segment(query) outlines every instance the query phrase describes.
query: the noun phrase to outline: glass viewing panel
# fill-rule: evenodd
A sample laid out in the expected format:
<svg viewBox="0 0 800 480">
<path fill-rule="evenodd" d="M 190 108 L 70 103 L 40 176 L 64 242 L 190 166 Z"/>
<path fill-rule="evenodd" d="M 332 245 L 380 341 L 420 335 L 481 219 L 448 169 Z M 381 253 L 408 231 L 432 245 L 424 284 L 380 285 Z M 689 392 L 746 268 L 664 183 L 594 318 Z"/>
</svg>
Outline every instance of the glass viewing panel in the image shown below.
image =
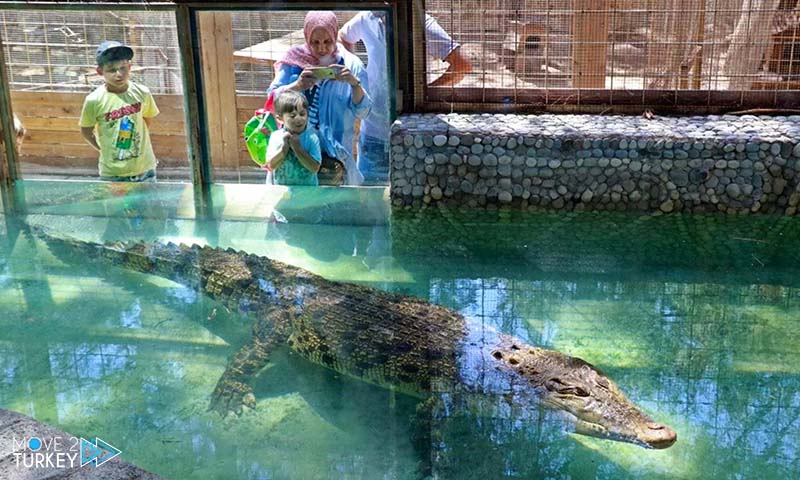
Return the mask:
<svg viewBox="0 0 800 480">
<path fill-rule="evenodd" d="M 281 126 L 274 117 L 263 122 L 256 118 L 258 109 L 263 109 L 273 89 L 293 83 L 302 69 L 298 66 L 305 61 L 314 66 L 349 65 L 354 78 L 318 78 L 314 86 L 302 91 L 307 101 L 311 99 L 308 125 L 319 134 L 323 167 L 318 176 L 320 185 L 384 185 L 388 183 L 388 143 L 393 84 L 390 80 L 388 58 L 391 23 L 384 11 L 336 11 L 337 34 L 347 45 L 339 44 L 332 57 L 321 60 L 315 57 L 284 62 L 284 77 L 276 66 L 291 48 L 305 45 L 304 26 L 307 10 L 271 10 L 267 11 L 203 11 L 197 13 L 206 116 L 207 145 L 210 152 L 214 183 L 265 183 L 270 176 L 270 183 L 301 185 L 306 183 L 291 183 L 278 172 L 274 177 L 264 166 L 268 141 L 263 134 Z M 334 99 L 351 98 L 359 80 L 373 104 L 368 112 Z M 330 166 L 334 158 L 342 164 Z"/>
<path fill-rule="evenodd" d="M 24 179 L 51 179 L 96 180 L 100 175 L 118 177 L 137 176 L 151 169 L 137 149 L 147 150 L 143 117 L 152 117 L 148 131 L 157 166 L 157 181 L 191 181 L 191 170 L 188 164 L 181 67 L 174 13 L 166 11 L 42 10 L 0 10 L 0 24 L 13 110 L 26 127 L 26 133 L 19 157 L 18 173 Z M 125 96 L 99 105 L 93 115 L 103 127 L 110 150 L 101 173 L 98 153 L 82 135 L 80 124 L 82 109 L 87 97 L 105 84 L 104 74 L 97 72 L 96 50 L 101 43 L 110 40 L 118 41 L 130 47 L 134 53 L 129 68 L 129 82 L 147 87 L 159 112 L 156 117 L 142 89 L 127 88 Z"/>
</svg>

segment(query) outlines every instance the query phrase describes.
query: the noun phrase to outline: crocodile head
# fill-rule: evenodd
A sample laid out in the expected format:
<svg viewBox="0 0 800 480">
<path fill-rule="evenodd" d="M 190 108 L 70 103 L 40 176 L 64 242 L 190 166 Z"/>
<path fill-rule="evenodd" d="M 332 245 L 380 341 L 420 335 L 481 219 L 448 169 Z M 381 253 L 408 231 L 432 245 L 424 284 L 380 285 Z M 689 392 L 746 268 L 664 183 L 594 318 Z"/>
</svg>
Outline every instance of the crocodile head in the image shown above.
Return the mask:
<svg viewBox="0 0 800 480">
<path fill-rule="evenodd" d="M 502 364 L 502 368 L 513 371 L 516 377 L 523 382 L 523 386 L 533 387 L 540 402 L 550 408 L 564 412 L 574 423 L 576 433 L 595 437 L 636 444 L 649 448 L 661 449 L 670 447 L 677 439 L 677 433 L 665 425 L 656 422 L 646 415 L 622 393 L 615 383 L 593 366 L 582 360 L 553 351 L 515 343 L 509 343 L 494 349 L 491 354 L 493 358 Z"/>
</svg>

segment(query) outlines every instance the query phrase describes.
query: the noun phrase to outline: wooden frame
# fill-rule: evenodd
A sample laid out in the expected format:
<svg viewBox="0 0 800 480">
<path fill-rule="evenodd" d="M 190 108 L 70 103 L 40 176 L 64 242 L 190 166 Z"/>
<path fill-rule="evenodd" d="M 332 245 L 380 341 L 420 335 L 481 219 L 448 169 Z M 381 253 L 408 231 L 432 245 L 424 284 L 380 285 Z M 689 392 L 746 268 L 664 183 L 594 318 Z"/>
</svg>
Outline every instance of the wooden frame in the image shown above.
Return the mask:
<svg viewBox="0 0 800 480">
<path fill-rule="evenodd" d="M 16 140 L 14 132 L 13 117 L 10 95 L 10 91 L 5 87 L 8 83 L 7 72 L 4 55 L 4 48 L 3 39 L 0 37 L 0 87 L 0 127 L 0 131 L 2 131 L 3 153 L 0 157 L 0 183 L 4 189 L 11 186 L 17 178 L 16 166 L 17 162 L 16 147 Z"/>
</svg>

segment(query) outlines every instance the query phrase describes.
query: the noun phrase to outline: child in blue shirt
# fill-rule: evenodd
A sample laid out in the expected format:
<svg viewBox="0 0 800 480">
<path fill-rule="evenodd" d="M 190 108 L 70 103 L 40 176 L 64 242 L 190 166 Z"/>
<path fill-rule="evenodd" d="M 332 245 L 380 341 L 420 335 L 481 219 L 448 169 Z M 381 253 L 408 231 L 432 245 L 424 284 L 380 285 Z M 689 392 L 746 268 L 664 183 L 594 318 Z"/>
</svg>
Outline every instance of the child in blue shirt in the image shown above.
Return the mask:
<svg viewBox="0 0 800 480">
<path fill-rule="evenodd" d="M 277 119 L 284 125 L 270 135 L 266 156 L 266 164 L 273 173 L 274 183 L 282 185 L 318 185 L 317 173 L 321 163 L 321 155 L 320 140 L 314 129 L 308 129 L 308 101 L 303 94 L 287 89 L 279 94 L 274 102 L 274 112 Z"/>
</svg>

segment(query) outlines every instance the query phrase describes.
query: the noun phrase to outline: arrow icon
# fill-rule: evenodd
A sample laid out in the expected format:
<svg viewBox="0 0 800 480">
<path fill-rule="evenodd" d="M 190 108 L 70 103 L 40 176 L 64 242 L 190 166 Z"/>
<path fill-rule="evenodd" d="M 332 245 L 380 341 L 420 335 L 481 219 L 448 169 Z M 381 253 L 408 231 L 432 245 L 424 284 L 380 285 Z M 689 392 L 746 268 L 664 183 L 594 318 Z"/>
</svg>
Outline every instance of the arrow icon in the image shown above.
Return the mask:
<svg viewBox="0 0 800 480">
<path fill-rule="evenodd" d="M 121 450 L 116 448 L 99 438 L 95 436 L 97 447 L 103 451 L 101 455 L 96 458 L 96 466 L 98 467 L 104 463 L 121 454 Z"/>
<path fill-rule="evenodd" d="M 98 467 L 104 463 L 121 454 L 121 451 L 108 443 L 97 437 L 94 438 L 91 442 L 81 437 L 80 440 L 80 455 L 81 467 L 93 461 L 95 467 Z"/>
<path fill-rule="evenodd" d="M 80 440 L 80 455 L 81 467 L 92 461 L 96 459 L 101 453 L 97 446 L 93 443 L 88 441 L 81 437 Z"/>
</svg>

